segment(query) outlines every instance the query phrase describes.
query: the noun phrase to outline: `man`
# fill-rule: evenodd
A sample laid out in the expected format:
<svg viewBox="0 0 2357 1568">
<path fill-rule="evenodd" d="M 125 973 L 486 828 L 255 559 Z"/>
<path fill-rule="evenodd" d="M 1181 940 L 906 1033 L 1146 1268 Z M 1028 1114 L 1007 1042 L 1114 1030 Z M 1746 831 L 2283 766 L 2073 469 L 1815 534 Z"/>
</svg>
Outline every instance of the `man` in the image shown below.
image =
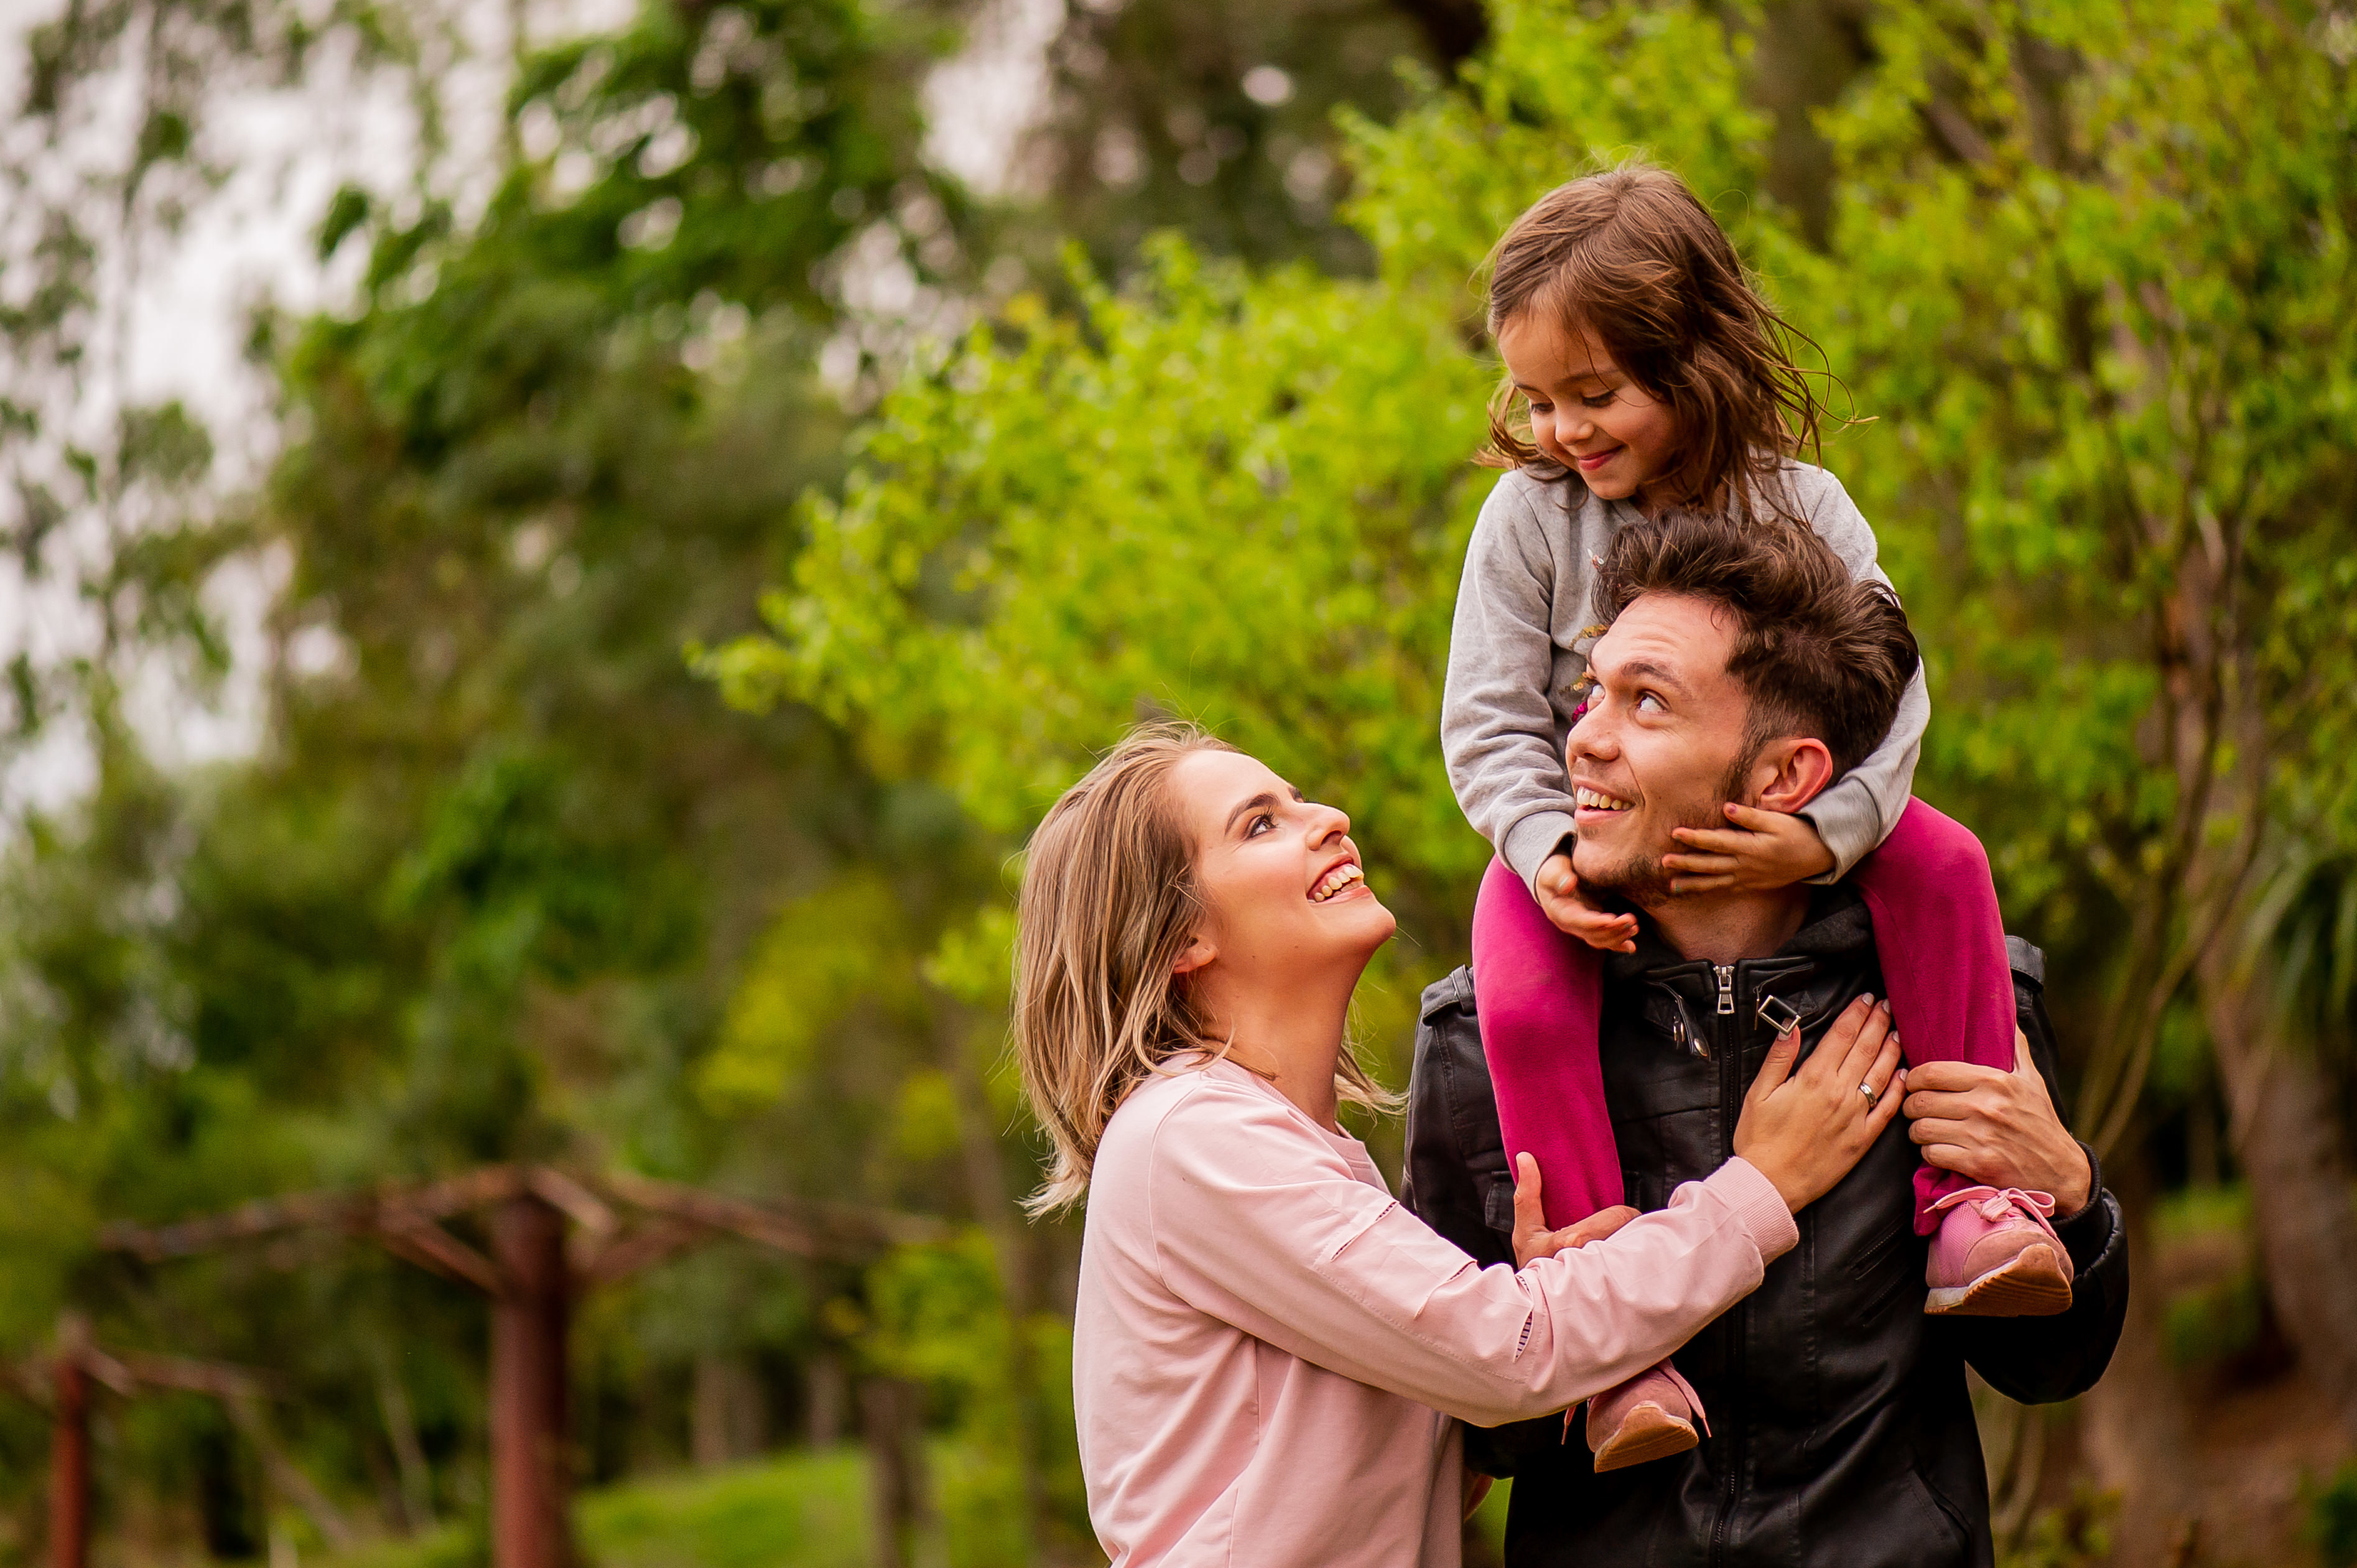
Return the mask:
<svg viewBox="0 0 2357 1568">
<path fill-rule="evenodd" d="M 1596 1563 L 1989 1565 L 1994 1558 L 1985 1471 L 1964 1369 L 2028 1403 L 2070 1398 L 2092 1386 L 2107 1364 L 2124 1319 L 2128 1277 L 2120 1216 L 2089 1151 L 2070 1138 L 2052 1109 L 2053 1051 L 2038 950 L 2008 938 L 2027 1059 L 2012 1073 L 1941 1063 L 1910 1075 L 1913 1139 L 1896 1122 L 1842 1185 L 1798 1216 L 1801 1243 L 1770 1267 L 1759 1291 L 1699 1333 L 1674 1358 L 1707 1412 L 1708 1436 L 1692 1451 L 1599 1475 L 1560 1418 L 1467 1434 L 1468 1465 L 1514 1480 L 1506 1541 L 1511 1568 Z M 1913 667 L 1912 651 L 1860 705 L 1875 732 L 1858 746 L 1857 712 L 1824 713 L 1828 687 L 1775 632 L 1747 584 L 1792 592 L 1792 552 L 1830 551 L 1804 529 L 1729 527 L 1686 519 L 1631 527 L 1604 563 L 1608 601 L 1623 604 L 1589 657 L 1600 695 L 1567 743 L 1572 779 L 1600 809 L 1581 811 L 1573 863 L 1582 885 L 1618 892 L 1641 917 L 1635 952 L 1608 956 L 1599 1036 L 1604 1085 L 1629 1203 L 1648 1210 L 1726 1162 L 1740 1101 L 1781 1020 L 1799 1016 L 1805 1052 L 1856 996 L 1888 994 L 1871 922 L 1860 897 L 1844 886 L 1673 893 L 1661 857 L 1684 850 L 1673 830 L 1722 824 L 1722 801 L 1794 811 L 1838 776 L 1833 757 L 1872 750 Z M 1482 1263 L 1512 1262 L 1512 1187 L 1467 970 L 1426 990 L 1410 1095 L 1406 1204 Z M 1921 1155 L 1976 1181 L 2054 1194 L 2054 1229 L 2075 1267 L 2072 1305 L 2057 1316 L 1929 1317 L 1910 1179 Z M 1867 647 L 1898 612 L 1805 557 L 1836 633 Z"/>
</svg>

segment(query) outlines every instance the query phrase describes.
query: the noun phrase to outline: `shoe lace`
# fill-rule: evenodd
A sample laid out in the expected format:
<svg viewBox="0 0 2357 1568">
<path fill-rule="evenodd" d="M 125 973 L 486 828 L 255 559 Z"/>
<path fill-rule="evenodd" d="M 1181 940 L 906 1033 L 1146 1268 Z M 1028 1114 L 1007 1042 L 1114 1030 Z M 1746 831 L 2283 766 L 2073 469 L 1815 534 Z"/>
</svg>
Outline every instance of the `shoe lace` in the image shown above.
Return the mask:
<svg viewBox="0 0 2357 1568">
<path fill-rule="evenodd" d="M 1932 1213 L 1969 1203 L 1986 1219 L 1993 1223 L 2002 1220 L 2016 1208 L 2042 1221 L 2050 1218 L 2058 1205 L 2052 1194 L 2031 1190 L 1985 1186 L 1962 1189 L 1945 1196 L 1932 1205 Z"/>
</svg>

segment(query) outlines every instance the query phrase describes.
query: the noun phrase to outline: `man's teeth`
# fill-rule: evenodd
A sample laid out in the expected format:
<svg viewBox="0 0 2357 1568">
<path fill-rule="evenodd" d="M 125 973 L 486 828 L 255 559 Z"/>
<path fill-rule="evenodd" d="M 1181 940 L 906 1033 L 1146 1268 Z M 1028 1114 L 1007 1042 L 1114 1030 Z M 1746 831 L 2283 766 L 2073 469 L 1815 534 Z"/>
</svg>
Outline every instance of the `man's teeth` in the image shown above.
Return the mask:
<svg viewBox="0 0 2357 1568">
<path fill-rule="evenodd" d="M 1358 865 L 1347 863 L 1338 866 L 1325 875 L 1312 891 L 1311 900 L 1320 902 L 1325 901 L 1348 886 L 1363 881 L 1363 874 Z"/>
<path fill-rule="evenodd" d="M 1614 811 L 1631 809 L 1632 803 L 1582 786 L 1575 790 L 1576 804 L 1580 808 Z"/>
</svg>

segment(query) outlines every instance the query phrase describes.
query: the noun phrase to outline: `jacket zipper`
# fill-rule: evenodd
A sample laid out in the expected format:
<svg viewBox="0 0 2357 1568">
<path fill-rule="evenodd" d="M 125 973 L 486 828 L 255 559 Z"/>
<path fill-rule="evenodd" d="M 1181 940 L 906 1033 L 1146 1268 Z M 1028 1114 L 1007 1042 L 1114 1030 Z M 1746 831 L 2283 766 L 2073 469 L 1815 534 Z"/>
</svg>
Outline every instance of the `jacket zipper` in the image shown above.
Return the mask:
<svg viewBox="0 0 2357 1568">
<path fill-rule="evenodd" d="M 1713 1530 L 1709 1557 L 1714 1565 L 1727 1561 L 1729 1521 L 1738 1501 L 1744 1460 L 1746 1412 L 1739 1405 L 1721 1420 L 1720 1428 L 1726 1434 L 1722 1498 Z M 1743 1028 L 1739 1023 L 1714 1023 L 1711 1033 L 1719 1047 L 1721 1162 L 1733 1158 L 1732 1135 L 1742 1101 Z M 1748 1296 L 1733 1310 L 1727 1384 L 1730 1391 L 1741 1389 L 1746 1370 L 1750 1302 Z M 1717 1015 L 1724 1020 L 1735 1018 L 1735 965 L 1714 965 L 1717 989 Z"/>
</svg>

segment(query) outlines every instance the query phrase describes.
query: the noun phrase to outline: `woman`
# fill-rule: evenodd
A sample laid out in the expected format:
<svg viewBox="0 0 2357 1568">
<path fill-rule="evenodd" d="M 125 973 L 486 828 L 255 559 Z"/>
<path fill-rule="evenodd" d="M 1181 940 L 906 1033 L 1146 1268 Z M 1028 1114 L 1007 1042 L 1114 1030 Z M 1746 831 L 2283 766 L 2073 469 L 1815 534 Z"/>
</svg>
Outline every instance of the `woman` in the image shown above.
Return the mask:
<svg viewBox="0 0 2357 1568">
<path fill-rule="evenodd" d="M 1342 1048 L 1355 983 L 1395 922 L 1367 885 L 1342 812 L 1308 801 L 1263 765 L 1190 728 L 1135 733 L 1054 806 L 1031 842 L 1021 896 L 1016 1033 L 1026 1091 L 1054 1144 L 1054 1167 L 1036 1209 L 1088 1200 L 1073 1348 L 1076 1405 L 1092 1521 L 1115 1568 L 1166 1564 L 1457 1564 L 1465 1488 L 1453 1416 L 1487 1425 L 1559 1411 L 1659 1361 L 1748 1292 L 1797 1236 L 1791 1215 L 1839 1181 L 1896 1113 L 1902 1084 L 1885 1013 L 1857 1006 L 1796 1073 L 1792 1036 L 1770 1051 L 1734 1134 L 1738 1157 L 1651 1216 L 1612 1210 L 1562 1232 L 1543 1229 L 1534 1165 L 1518 1160 L 1516 1271 L 1481 1269 L 1394 1204 L 1364 1148 L 1338 1127 L 1339 1102 L 1380 1103 L 1381 1093 Z"/>
</svg>

